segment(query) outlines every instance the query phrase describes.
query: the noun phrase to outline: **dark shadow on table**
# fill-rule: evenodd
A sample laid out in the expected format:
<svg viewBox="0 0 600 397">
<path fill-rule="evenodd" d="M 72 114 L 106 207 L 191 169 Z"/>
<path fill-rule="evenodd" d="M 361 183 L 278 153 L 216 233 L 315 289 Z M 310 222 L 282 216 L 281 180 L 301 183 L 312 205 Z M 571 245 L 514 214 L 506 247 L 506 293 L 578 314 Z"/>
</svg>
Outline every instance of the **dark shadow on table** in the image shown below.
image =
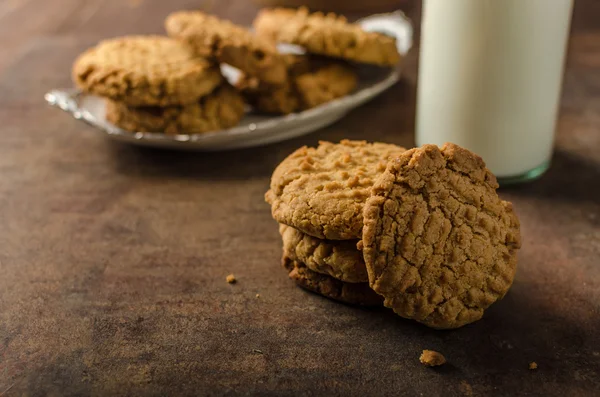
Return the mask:
<svg viewBox="0 0 600 397">
<path fill-rule="evenodd" d="M 514 195 L 535 196 L 551 199 L 572 201 L 577 202 L 587 202 L 600 203 L 600 164 L 598 164 L 563 150 L 557 149 L 554 154 L 550 169 L 539 180 L 525 184 L 511 186 L 501 189 Z"/>
<path fill-rule="evenodd" d="M 554 305 L 543 299 L 531 299 L 531 294 L 540 293 L 539 286 L 517 283 L 504 299 L 491 306 L 480 321 L 455 330 L 433 330 L 409 320 L 403 319 L 386 309 L 373 309 L 359 317 L 364 317 L 359 323 L 368 328 L 391 330 L 395 344 L 389 346 L 390 351 L 400 345 L 414 353 L 416 360 L 423 349 L 435 350 L 444 354 L 449 364 L 436 370 L 454 380 L 469 379 L 474 389 L 478 385 L 498 391 L 492 395 L 501 395 L 508 390 L 518 390 L 523 385 L 530 383 L 532 374 L 537 376 L 535 382 L 550 385 L 555 384 L 570 385 L 576 380 L 582 390 L 593 390 L 597 381 L 594 375 L 600 373 L 600 356 L 597 351 L 600 341 L 600 316 L 591 314 L 595 311 L 590 301 L 575 309 L 569 306 L 586 301 L 574 291 L 565 296 L 561 303 Z M 535 375 L 527 366 L 534 361 L 540 366 Z M 406 371 L 418 371 L 420 366 L 416 365 Z M 583 314 L 585 321 L 578 318 Z M 572 311 L 581 314 L 573 316 Z"/>
</svg>

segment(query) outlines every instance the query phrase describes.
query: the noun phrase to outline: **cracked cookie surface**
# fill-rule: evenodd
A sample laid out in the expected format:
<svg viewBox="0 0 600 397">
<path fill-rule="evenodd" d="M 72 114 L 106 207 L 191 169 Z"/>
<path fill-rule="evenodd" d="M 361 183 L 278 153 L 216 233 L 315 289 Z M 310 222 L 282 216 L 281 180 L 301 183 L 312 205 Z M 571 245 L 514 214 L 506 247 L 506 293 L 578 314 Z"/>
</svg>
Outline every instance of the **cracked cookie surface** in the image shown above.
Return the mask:
<svg viewBox="0 0 600 397">
<path fill-rule="evenodd" d="M 367 306 L 382 306 L 383 298 L 377 294 L 370 288 L 368 283 L 347 283 L 326 275 L 315 272 L 307 268 L 303 263 L 290 259 L 284 255 L 281 262 L 289 273 L 290 279 L 294 280 L 298 286 L 331 299 L 346 303 Z"/>
<path fill-rule="evenodd" d="M 302 46 L 310 53 L 351 60 L 357 62 L 373 64 L 384 66 L 395 66 L 401 58 L 397 50 L 395 38 L 380 33 L 364 31 L 360 25 L 348 22 L 345 17 L 331 13 L 325 14 L 320 12 L 310 13 L 304 6 L 297 10 L 284 8 L 264 9 L 260 11 L 253 24 L 258 34 L 272 39 L 279 42 L 288 43 Z"/>
<path fill-rule="evenodd" d="M 357 240 L 347 240 L 337 241 L 325 240 L 310 236 L 286 225 L 280 224 L 279 229 L 283 242 L 283 249 L 284 255 L 294 260 L 305 264 L 307 268 L 318 273 L 328 275 L 342 281 L 352 283 L 364 283 L 368 282 L 368 277 L 363 257 L 362 252 L 357 249 Z"/>
<path fill-rule="evenodd" d="M 229 64 L 251 75 L 271 84 L 284 84 L 286 77 L 286 71 L 284 62 L 273 41 L 267 38 L 257 36 L 247 29 L 233 23 L 199 11 L 178 11 L 169 15 L 164 23 L 169 36 L 185 41 L 200 56 L 211 58 L 215 58 L 221 62 Z"/>
<path fill-rule="evenodd" d="M 322 141 L 317 148 L 302 147 L 291 154 L 279 164 L 273 173 L 269 190 L 265 196 L 266 201 L 271 204 L 273 218 L 279 222 L 293 227 L 309 235 L 323 239 L 340 240 L 358 239 L 362 238 L 363 218 L 363 206 L 370 194 L 375 178 L 384 172 L 388 160 L 404 152 L 404 148 L 391 144 L 344 140 L 337 144 Z"/>
<path fill-rule="evenodd" d="M 245 113 L 245 105 L 242 97 L 234 88 L 226 84 L 219 87 L 213 92 L 193 104 L 183 106 L 161 107 L 130 107 L 125 104 L 108 100 L 106 107 L 106 119 L 113 124 L 123 129 L 134 132 L 163 132 L 167 134 L 197 134 L 229 128 L 238 124 Z"/>
<path fill-rule="evenodd" d="M 73 66 L 73 79 L 77 86 L 85 92 L 97 95 L 132 106 L 169 106 L 190 104 L 209 93 L 222 82 L 222 78 L 219 68 L 206 60 L 195 55 L 187 45 L 176 40 L 159 36 L 129 36 L 104 41 L 86 51 L 78 57 Z"/>
<path fill-rule="evenodd" d="M 371 287 L 385 298 L 385 306 L 392 308 L 399 316 L 414 319 L 433 328 L 456 328 L 480 319 L 485 309 L 505 295 L 512 283 L 516 269 L 516 254 L 521 242 L 518 219 L 513 211 L 511 203 L 501 200 L 496 193 L 498 184 L 480 157 L 456 145 L 446 144 L 441 149 L 434 145 L 428 145 L 407 151 L 391 162 L 375 183 L 372 195 L 364 206 L 363 250 Z"/>
<path fill-rule="evenodd" d="M 266 113 L 285 114 L 306 110 L 347 95 L 357 87 L 358 76 L 352 67 L 342 62 L 322 59 L 303 55 L 285 54 L 285 58 L 288 72 L 286 82 L 281 85 L 276 86 L 264 83 L 260 79 L 243 75 L 236 85 L 255 110 Z"/>
</svg>

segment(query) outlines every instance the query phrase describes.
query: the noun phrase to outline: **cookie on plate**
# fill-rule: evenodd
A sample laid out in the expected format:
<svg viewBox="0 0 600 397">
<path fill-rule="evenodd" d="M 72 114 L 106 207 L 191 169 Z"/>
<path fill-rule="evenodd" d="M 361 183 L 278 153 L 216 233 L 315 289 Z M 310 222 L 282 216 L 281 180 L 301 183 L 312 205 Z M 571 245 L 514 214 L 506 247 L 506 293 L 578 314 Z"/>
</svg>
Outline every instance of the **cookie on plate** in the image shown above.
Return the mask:
<svg viewBox="0 0 600 397">
<path fill-rule="evenodd" d="M 258 111 L 266 113 L 286 114 L 306 110 L 345 96 L 353 91 L 356 87 L 358 78 L 353 68 L 342 62 L 314 58 L 303 55 L 286 55 L 286 61 L 288 65 L 288 77 L 285 84 L 278 86 L 274 86 L 249 76 L 244 76 L 238 81 L 237 86 L 250 104 Z"/>
<path fill-rule="evenodd" d="M 129 107 L 123 103 L 107 100 L 106 117 L 109 122 L 125 130 L 136 132 L 163 132 L 167 134 L 196 134 L 230 128 L 238 124 L 245 113 L 245 105 L 242 97 L 235 89 L 228 84 L 224 84 L 211 93 L 192 104 L 181 106 L 174 106 L 162 108 L 158 107 Z"/>
<path fill-rule="evenodd" d="M 189 44 L 199 56 L 213 57 L 224 63 L 230 64 L 249 75 L 271 84 L 283 84 L 286 78 L 286 70 L 284 62 L 275 45 L 270 39 L 256 36 L 246 28 L 236 25 L 229 21 L 220 19 L 214 16 L 197 11 L 179 11 L 168 16 L 165 22 L 165 27 L 169 36 L 182 40 Z"/>
<path fill-rule="evenodd" d="M 310 13 L 303 7 L 297 10 L 280 8 L 261 10 L 253 24 L 258 34 L 272 39 L 279 42 L 294 44 L 302 46 L 310 53 L 351 60 L 356 62 L 372 64 L 383 66 L 395 66 L 401 59 L 396 46 L 395 38 L 379 33 L 366 31 L 358 24 L 350 23 L 343 17 L 332 13 L 326 14 L 320 12 Z"/>
<path fill-rule="evenodd" d="M 367 306 L 382 306 L 383 298 L 377 294 L 370 288 L 368 283 L 346 283 L 329 276 L 315 272 L 307 268 L 304 264 L 284 256 L 282 260 L 284 267 L 288 270 L 290 278 L 295 281 L 298 286 L 331 299 L 346 303 Z"/>
<path fill-rule="evenodd" d="M 518 220 L 510 203 L 501 200 L 496 193 L 497 182 L 480 157 L 454 144 L 447 144 L 441 148 L 429 145 L 407 151 L 389 163 L 387 169 L 377 180 L 373 188 L 373 195 L 367 201 L 364 208 L 363 250 L 371 287 L 385 298 L 385 306 L 392 308 L 399 316 L 414 319 L 433 328 L 456 328 L 480 319 L 485 309 L 505 295 L 512 283 L 516 269 L 516 255 L 521 243 Z"/>
<path fill-rule="evenodd" d="M 77 86 L 85 92 L 108 98 L 132 106 L 164 106 L 183 105 L 196 102 L 199 98 L 209 93 L 223 81 L 218 66 L 196 56 L 190 48 L 183 43 L 166 37 L 154 36 L 129 36 L 103 41 L 96 46 L 86 51 L 78 57 L 73 66 L 73 78 Z"/>
<path fill-rule="evenodd" d="M 352 283 L 364 283 L 368 282 L 368 276 L 363 257 L 362 252 L 357 249 L 357 240 L 351 240 L 335 241 L 319 239 L 308 235 L 286 225 L 280 224 L 279 229 L 283 242 L 283 249 L 284 255 L 291 259 L 302 263 L 308 268 L 313 271 L 330 276 L 342 281 Z"/>
<path fill-rule="evenodd" d="M 305 146 L 295 151 L 280 163 L 273 173 L 269 190 L 265 196 L 266 201 L 271 204 L 273 218 L 279 222 L 293 227 L 309 235 L 323 239 L 340 240 L 358 239 L 362 238 L 363 218 L 363 206 L 369 196 L 375 179 L 384 172 L 388 160 L 404 152 L 404 148 L 391 144 L 344 140 L 337 144 L 322 141 L 317 148 L 309 148 Z"/>
</svg>

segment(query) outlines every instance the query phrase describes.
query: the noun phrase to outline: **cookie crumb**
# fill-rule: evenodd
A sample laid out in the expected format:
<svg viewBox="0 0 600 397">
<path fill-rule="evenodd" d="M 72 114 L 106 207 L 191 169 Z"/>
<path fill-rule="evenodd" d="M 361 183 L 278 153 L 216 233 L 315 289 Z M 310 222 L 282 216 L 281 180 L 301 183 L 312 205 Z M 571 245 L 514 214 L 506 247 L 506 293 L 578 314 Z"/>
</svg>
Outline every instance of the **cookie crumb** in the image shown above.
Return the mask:
<svg viewBox="0 0 600 397">
<path fill-rule="evenodd" d="M 429 350 L 423 350 L 423 351 L 420 357 L 420 362 L 426 366 L 430 367 L 443 365 L 446 361 L 445 357 L 440 353 L 435 351 Z"/>
<path fill-rule="evenodd" d="M 538 368 L 538 364 L 536 362 L 533 362 L 529 363 L 529 368 L 530 370 L 534 370 Z"/>
<path fill-rule="evenodd" d="M 465 396 L 469 397 L 473 396 L 473 392 L 472 387 L 466 380 L 462 380 L 459 385 L 459 389 L 462 393 Z"/>
<path fill-rule="evenodd" d="M 256 298 L 260 298 L 260 294 L 257 293 L 256 296 Z"/>
<path fill-rule="evenodd" d="M 230 274 L 226 277 L 226 281 L 230 284 L 233 284 L 237 282 L 236 278 L 235 278 L 234 274 Z"/>
</svg>

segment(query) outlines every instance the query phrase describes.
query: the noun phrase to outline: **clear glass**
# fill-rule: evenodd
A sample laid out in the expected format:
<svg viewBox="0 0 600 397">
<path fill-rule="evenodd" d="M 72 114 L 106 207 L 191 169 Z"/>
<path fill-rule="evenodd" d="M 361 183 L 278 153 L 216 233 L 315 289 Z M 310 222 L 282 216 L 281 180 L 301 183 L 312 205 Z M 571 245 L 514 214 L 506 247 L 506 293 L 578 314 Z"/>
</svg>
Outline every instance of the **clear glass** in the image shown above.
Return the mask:
<svg viewBox="0 0 600 397">
<path fill-rule="evenodd" d="M 551 159 L 573 0 L 424 0 L 417 105 L 416 144 L 454 142 L 480 155 L 500 181 L 513 183 L 538 178 L 548 167 Z"/>
</svg>

